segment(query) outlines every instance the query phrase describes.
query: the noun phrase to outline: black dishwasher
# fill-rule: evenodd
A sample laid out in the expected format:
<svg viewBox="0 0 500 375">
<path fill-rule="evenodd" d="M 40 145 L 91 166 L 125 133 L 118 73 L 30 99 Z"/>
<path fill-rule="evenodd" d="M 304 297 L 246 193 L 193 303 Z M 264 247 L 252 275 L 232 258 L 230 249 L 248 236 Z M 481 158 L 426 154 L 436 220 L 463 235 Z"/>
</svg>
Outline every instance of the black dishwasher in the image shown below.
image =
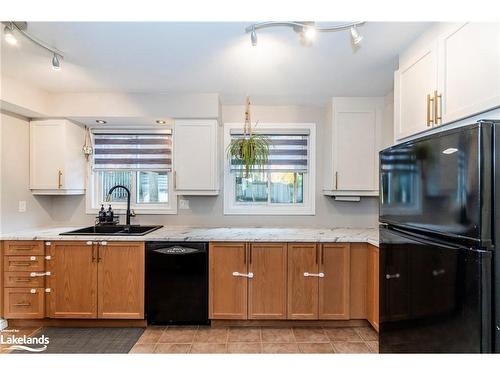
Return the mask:
<svg viewBox="0 0 500 375">
<path fill-rule="evenodd" d="M 209 324 L 208 315 L 208 244 L 199 242 L 146 242 L 146 312 L 148 324 L 154 325 L 173 324 L 181 325 L 186 324 Z"/>
</svg>

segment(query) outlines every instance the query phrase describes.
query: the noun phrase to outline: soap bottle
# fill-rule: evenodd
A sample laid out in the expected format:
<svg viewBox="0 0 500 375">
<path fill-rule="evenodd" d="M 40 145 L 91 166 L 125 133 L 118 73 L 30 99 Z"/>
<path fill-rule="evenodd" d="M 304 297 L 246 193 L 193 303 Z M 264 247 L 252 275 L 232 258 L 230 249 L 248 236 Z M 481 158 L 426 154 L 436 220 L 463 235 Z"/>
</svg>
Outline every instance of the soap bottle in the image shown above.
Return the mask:
<svg viewBox="0 0 500 375">
<path fill-rule="evenodd" d="M 106 218 L 106 214 L 104 206 L 102 203 L 101 208 L 99 211 L 98 217 L 99 223 L 101 223 L 105 222 Z"/>
<path fill-rule="evenodd" d="M 106 220 L 107 222 L 111 222 L 111 224 L 114 220 L 114 213 L 110 204 L 107 212 L 106 215 Z"/>
</svg>

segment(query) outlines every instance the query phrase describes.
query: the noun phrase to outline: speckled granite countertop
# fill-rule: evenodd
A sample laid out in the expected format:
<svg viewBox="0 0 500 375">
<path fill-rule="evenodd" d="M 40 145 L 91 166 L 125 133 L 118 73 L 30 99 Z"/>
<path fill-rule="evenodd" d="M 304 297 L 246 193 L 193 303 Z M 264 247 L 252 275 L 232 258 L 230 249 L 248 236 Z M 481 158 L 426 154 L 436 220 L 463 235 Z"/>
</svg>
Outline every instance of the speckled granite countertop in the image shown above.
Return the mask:
<svg viewBox="0 0 500 375">
<path fill-rule="evenodd" d="M 213 228 L 178 226 L 166 226 L 143 236 L 77 235 L 69 235 L 61 236 L 60 233 L 70 231 L 81 227 L 63 227 L 37 228 L 10 233 L 0 235 L 0 240 L 90 240 L 113 241 L 217 241 L 277 242 L 366 242 L 378 247 L 378 229 L 326 228 L 322 229 L 310 228 L 274 228 L 252 227 L 217 227 Z"/>
</svg>

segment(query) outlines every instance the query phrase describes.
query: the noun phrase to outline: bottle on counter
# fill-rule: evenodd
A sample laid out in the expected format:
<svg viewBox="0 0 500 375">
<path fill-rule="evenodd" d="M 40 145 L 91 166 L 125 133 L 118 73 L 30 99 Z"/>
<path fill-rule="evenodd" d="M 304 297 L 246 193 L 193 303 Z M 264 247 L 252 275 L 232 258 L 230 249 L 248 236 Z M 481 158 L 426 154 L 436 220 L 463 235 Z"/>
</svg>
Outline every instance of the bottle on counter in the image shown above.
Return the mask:
<svg viewBox="0 0 500 375">
<path fill-rule="evenodd" d="M 106 213 L 106 221 L 109 222 L 113 222 L 114 220 L 114 213 L 110 204 L 109 207 Z"/>
<path fill-rule="evenodd" d="M 106 212 L 104 207 L 104 203 L 103 205 L 102 203 L 101 208 L 99 211 L 98 217 L 99 223 L 102 223 L 106 221 Z"/>
</svg>

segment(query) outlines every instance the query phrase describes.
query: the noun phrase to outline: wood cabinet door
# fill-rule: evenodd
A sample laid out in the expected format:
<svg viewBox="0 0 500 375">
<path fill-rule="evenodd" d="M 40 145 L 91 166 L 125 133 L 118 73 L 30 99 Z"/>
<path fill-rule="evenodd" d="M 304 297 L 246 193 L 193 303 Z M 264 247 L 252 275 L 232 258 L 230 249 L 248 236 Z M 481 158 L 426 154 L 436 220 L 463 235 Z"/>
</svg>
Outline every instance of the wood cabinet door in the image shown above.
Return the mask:
<svg viewBox="0 0 500 375">
<path fill-rule="evenodd" d="M 288 319 L 309 320 L 318 319 L 318 292 L 319 284 L 318 280 L 319 264 L 318 246 L 314 243 L 295 243 L 293 244 L 288 244 L 288 290 L 287 303 L 288 307 L 287 312 Z"/>
<path fill-rule="evenodd" d="M 319 319 L 329 319 L 333 320 L 338 319 L 350 319 L 350 313 L 350 247 L 348 243 L 345 244 L 321 244 L 320 255 L 320 262 L 319 270 L 323 275 L 319 279 Z"/>
<path fill-rule="evenodd" d="M 249 279 L 248 310 L 248 319 L 286 319 L 287 281 L 287 243 L 253 243 L 249 244 L 248 269 L 254 276 Z"/>
<path fill-rule="evenodd" d="M 209 319 L 247 319 L 247 290 L 248 286 L 247 267 L 247 243 L 210 243 L 209 250 Z"/>
<path fill-rule="evenodd" d="M 77 318 L 82 319 L 97 318 L 97 251 L 96 246 L 90 241 L 86 242 L 82 241 L 53 241 L 48 248 L 51 259 L 47 263 L 47 269 L 51 274 L 46 278 L 51 292 L 47 294 L 48 302 L 49 317 L 54 318 Z"/>
<path fill-rule="evenodd" d="M 144 319 L 144 314 L 145 260 L 145 254 L 144 243 L 134 242 L 109 242 L 103 241 L 99 243 L 97 256 L 98 262 L 98 318 L 115 319 Z"/>
<path fill-rule="evenodd" d="M 372 245 L 368 245 L 368 269 L 367 292 L 367 319 L 371 324 L 378 332 L 379 326 L 379 248 Z"/>
<path fill-rule="evenodd" d="M 427 122 L 428 109 L 432 118 L 432 106 L 427 106 L 427 94 L 432 96 L 437 87 L 437 43 L 435 42 L 400 60 L 400 69 L 395 74 L 395 135 L 396 139 L 401 139 L 425 130 L 433 126 Z"/>
<path fill-rule="evenodd" d="M 463 23 L 453 26 L 439 38 L 439 85 L 438 92 L 442 95 L 441 102 L 438 101 L 438 113 L 442 118 L 442 123 L 451 122 L 496 107 L 500 106 L 500 23 L 479 23 Z"/>
</svg>

